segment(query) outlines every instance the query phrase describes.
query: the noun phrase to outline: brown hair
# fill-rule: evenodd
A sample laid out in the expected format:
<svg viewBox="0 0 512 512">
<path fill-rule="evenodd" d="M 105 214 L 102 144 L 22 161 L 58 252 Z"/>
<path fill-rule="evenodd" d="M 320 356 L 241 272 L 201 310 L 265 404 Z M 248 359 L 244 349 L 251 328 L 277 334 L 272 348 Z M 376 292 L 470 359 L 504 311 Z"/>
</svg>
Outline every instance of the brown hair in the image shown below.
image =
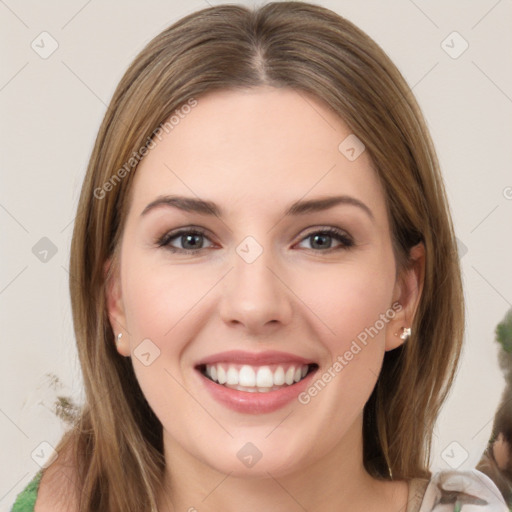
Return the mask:
<svg viewBox="0 0 512 512">
<path fill-rule="evenodd" d="M 399 270 L 408 264 L 409 249 L 422 240 L 427 252 L 423 291 L 412 327 L 412 337 L 402 346 L 387 353 L 377 383 L 364 411 L 364 465 L 375 478 L 389 478 L 388 465 L 395 479 L 431 476 L 428 468 L 433 427 L 440 408 L 453 381 L 462 342 L 464 308 L 459 263 L 453 229 L 435 152 L 421 112 L 407 83 L 381 48 L 359 28 L 330 10 L 303 2 L 276 2 L 252 10 L 237 5 L 220 5 L 189 14 L 155 37 L 133 61 L 117 87 L 99 131 L 81 191 L 71 248 L 70 287 L 74 325 L 87 400 L 74 429 L 65 436 L 57 448 L 72 447 L 81 492 L 80 511 L 125 511 L 156 510 L 155 497 L 164 472 L 162 427 L 143 396 L 128 358 L 120 357 L 115 348 L 114 335 L 106 313 L 105 291 L 109 276 L 116 271 L 119 245 L 130 200 L 130 192 L 136 166 L 106 192 L 96 193 L 154 134 L 155 130 L 192 97 L 199 102 L 202 94 L 216 90 L 254 87 L 265 85 L 290 88 L 323 100 L 350 128 L 365 145 L 385 189 L 395 251 Z M 112 264 L 106 277 L 103 266 L 111 257 Z"/>
</svg>

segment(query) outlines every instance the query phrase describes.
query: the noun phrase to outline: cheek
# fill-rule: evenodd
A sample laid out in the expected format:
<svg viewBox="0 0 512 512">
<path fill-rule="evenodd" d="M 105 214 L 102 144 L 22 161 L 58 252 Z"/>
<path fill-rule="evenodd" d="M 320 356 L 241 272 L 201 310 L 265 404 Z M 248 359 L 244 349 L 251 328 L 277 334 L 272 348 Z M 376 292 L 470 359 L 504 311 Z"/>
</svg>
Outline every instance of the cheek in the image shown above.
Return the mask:
<svg viewBox="0 0 512 512">
<path fill-rule="evenodd" d="M 179 409 L 181 415 L 198 414 L 190 397 L 183 387 L 182 368 L 182 356 L 189 342 L 193 338 L 198 325 L 200 308 L 194 306 L 204 294 L 204 288 L 200 287 L 197 275 L 184 267 L 170 267 L 152 265 L 141 257 L 137 260 L 136 254 L 125 259 L 123 273 L 123 296 L 128 332 L 130 333 L 133 368 L 140 386 L 151 407 L 163 425 L 170 426 L 176 436 L 180 435 L 181 423 L 173 421 L 172 411 Z"/>
<path fill-rule="evenodd" d="M 367 267 L 367 272 L 353 271 L 344 271 L 338 273 L 339 282 L 331 283 L 324 289 L 324 293 L 317 292 L 314 297 L 317 303 L 316 313 L 328 327 L 319 339 L 328 354 L 329 359 L 324 361 L 310 386 L 299 397 L 299 401 L 304 407 L 308 417 L 315 418 L 316 435 L 323 437 L 327 444 L 338 442 L 341 435 L 348 430 L 350 426 L 361 413 L 375 386 L 381 367 L 385 351 L 385 335 L 388 324 L 394 315 L 394 310 L 390 308 L 394 281 L 392 272 L 387 276 L 381 272 L 374 272 Z M 325 431 L 325 424 L 337 425 L 336 429 Z"/>
<path fill-rule="evenodd" d="M 352 264 L 324 270 L 316 273 L 314 281 L 307 282 L 303 280 L 297 293 L 317 319 L 315 325 L 319 324 L 318 318 L 323 325 L 322 330 L 325 334 L 322 341 L 333 357 L 347 350 L 351 341 L 358 338 L 364 340 L 365 334 L 369 337 L 368 331 L 372 333 L 371 339 L 383 339 L 390 317 L 395 314 L 391 308 L 395 277 L 393 264 L 380 263 L 368 264 L 368 262 L 359 261 Z M 388 313 L 388 317 L 382 316 Z"/>
<path fill-rule="evenodd" d="M 385 335 L 390 322 L 395 315 L 395 310 L 391 307 L 395 280 L 394 260 L 385 253 L 380 253 L 381 257 L 374 260 L 359 259 L 324 274 L 315 274 L 315 286 L 304 286 L 302 290 L 304 301 L 313 312 L 317 319 L 315 323 L 323 334 L 317 337 L 327 352 L 328 359 L 324 360 L 317 377 L 316 385 L 307 390 L 302 403 L 310 403 L 314 410 L 320 407 L 329 418 L 336 418 L 341 422 L 347 421 L 342 417 L 350 411 L 354 414 L 359 412 L 370 395 L 379 374 L 385 350 Z M 321 401 L 314 398 L 321 394 Z"/>
<path fill-rule="evenodd" d="M 158 265 L 142 256 L 133 255 L 125 261 L 123 288 L 123 295 L 125 311 L 128 324 L 127 329 L 137 337 L 150 338 L 162 349 L 164 339 L 173 339 L 173 345 L 179 344 L 180 337 L 175 335 L 177 331 L 195 315 L 194 306 L 200 299 L 209 284 L 209 279 L 205 280 L 199 277 L 199 273 L 187 268 L 183 265 L 170 266 Z"/>
</svg>

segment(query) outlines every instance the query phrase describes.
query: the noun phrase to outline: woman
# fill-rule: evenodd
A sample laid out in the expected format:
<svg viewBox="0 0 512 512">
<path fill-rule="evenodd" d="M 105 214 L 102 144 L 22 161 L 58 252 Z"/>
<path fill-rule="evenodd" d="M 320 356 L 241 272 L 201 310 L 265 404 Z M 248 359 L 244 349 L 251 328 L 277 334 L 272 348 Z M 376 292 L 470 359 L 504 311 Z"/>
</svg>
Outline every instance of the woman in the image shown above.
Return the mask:
<svg viewBox="0 0 512 512">
<path fill-rule="evenodd" d="M 72 242 L 70 282 L 74 324 L 88 400 L 76 425 L 57 446 L 58 458 L 33 481 L 38 494 L 35 510 L 125 511 L 304 510 L 426 511 L 457 510 L 469 502 L 483 510 L 507 510 L 493 482 L 480 472 L 445 472 L 432 476 L 428 464 L 434 422 L 452 382 L 461 348 L 464 322 L 460 272 L 451 220 L 434 150 L 419 108 L 403 78 L 382 50 L 354 25 L 327 9 L 305 3 L 271 3 L 253 11 L 232 4 L 208 8 L 185 17 L 151 41 L 132 64 L 118 86 L 99 132 L 83 186 Z"/>
</svg>

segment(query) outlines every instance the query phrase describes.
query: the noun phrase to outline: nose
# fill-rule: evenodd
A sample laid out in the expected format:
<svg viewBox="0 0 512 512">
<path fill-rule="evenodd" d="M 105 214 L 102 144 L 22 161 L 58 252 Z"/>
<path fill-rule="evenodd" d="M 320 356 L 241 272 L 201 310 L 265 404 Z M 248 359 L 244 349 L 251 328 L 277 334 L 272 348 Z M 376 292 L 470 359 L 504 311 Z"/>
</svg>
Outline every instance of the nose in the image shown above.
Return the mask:
<svg viewBox="0 0 512 512">
<path fill-rule="evenodd" d="M 247 254 L 242 251 L 233 253 L 233 267 L 224 280 L 224 287 L 220 302 L 220 314 L 223 321 L 228 324 L 238 326 L 253 334 L 264 334 L 289 323 L 292 316 L 292 307 L 291 298 L 293 294 L 286 284 L 284 273 L 273 257 L 270 250 L 263 250 L 259 256 L 253 261 L 246 256 L 257 249 L 253 244 Z"/>
</svg>

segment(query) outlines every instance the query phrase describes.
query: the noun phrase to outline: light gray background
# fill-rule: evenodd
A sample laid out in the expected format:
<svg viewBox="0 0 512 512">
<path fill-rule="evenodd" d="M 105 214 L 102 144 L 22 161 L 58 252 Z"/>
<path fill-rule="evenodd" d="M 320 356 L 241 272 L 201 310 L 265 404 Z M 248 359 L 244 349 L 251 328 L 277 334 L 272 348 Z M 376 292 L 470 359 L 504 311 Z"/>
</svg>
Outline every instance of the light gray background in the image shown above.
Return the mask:
<svg viewBox="0 0 512 512">
<path fill-rule="evenodd" d="M 162 0 L 146 2 L 124 1 L 0 1 L 1 64 L 0 73 L 1 143 L 0 221 L 1 225 L 0 306 L 1 310 L 0 407 L 0 510 L 6 510 L 39 468 L 31 454 L 48 451 L 44 441 L 55 447 L 65 427 L 51 411 L 57 395 L 69 395 L 81 401 L 81 378 L 75 350 L 68 291 L 69 248 L 78 195 L 97 130 L 113 91 L 127 66 L 148 41 L 181 16 L 219 2 Z M 413 88 L 431 129 L 445 178 L 457 234 L 464 252 L 462 259 L 468 315 L 465 352 L 457 381 L 436 426 L 432 469 L 475 467 L 486 445 L 505 382 L 498 367 L 494 329 L 512 303 L 512 182 L 510 138 L 512 133 L 512 2 L 508 0 L 443 1 L 439 0 L 348 1 L 328 0 L 318 3 L 332 9 L 360 26 L 385 49 Z M 31 250 L 45 236 L 56 246 L 57 254 L 42 263 Z M 48 49 L 51 40 L 38 37 L 45 30 L 58 42 L 58 49 L 45 60 L 31 48 L 32 41 Z M 470 46 L 457 58 L 452 58 L 444 49 L 457 53 L 464 41 L 449 35 L 456 30 Z"/>
</svg>

